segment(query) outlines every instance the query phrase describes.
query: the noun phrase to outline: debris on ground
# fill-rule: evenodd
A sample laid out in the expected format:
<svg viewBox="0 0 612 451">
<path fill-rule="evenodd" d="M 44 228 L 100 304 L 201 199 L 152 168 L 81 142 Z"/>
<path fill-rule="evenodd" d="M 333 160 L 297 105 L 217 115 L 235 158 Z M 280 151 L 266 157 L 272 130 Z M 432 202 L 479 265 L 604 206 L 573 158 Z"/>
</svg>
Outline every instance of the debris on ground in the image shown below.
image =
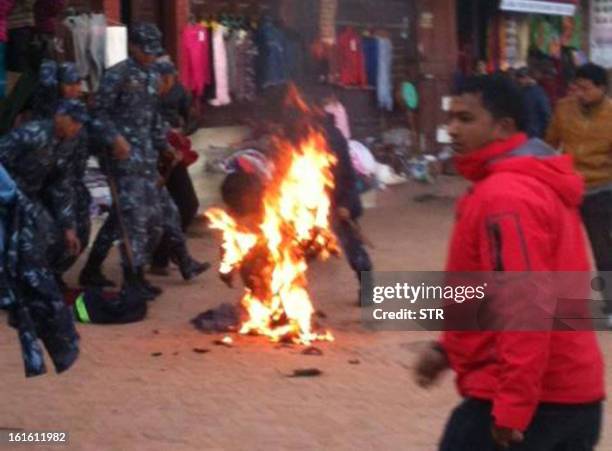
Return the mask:
<svg viewBox="0 0 612 451">
<path fill-rule="evenodd" d="M 361 363 L 360 360 L 356 359 L 352 359 L 348 361 L 349 364 L 354 365 L 359 365 Z"/>
<path fill-rule="evenodd" d="M 210 352 L 210 350 L 209 349 L 201 348 L 193 348 L 193 352 L 199 354 L 205 354 Z"/>
<path fill-rule="evenodd" d="M 312 347 L 305 348 L 302 352 L 302 354 L 306 355 L 315 356 L 321 356 L 323 355 L 323 351 L 320 349 L 316 347 L 310 346 Z"/>
<path fill-rule="evenodd" d="M 287 376 L 287 377 L 292 378 L 313 377 L 317 377 L 322 375 L 323 373 L 322 371 L 316 368 L 309 368 L 307 369 L 298 369 L 294 370 L 292 374 Z"/>
<path fill-rule="evenodd" d="M 161 352 L 154 352 L 150 355 L 153 357 L 158 357 L 163 355 L 163 353 Z"/>
<path fill-rule="evenodd" d="M 227 336 L 223 338 L 224 339 L 214 341 L 213 344 L 219 346 L 224 346 L 229 348 L 233 347 L 233 341 L 231 337 Z"/>
<path fill-rule="evenodd" d="M 236 305 L 225 303 L 214 309 L 210 309 L 194 318 L 191 321 L 195 328 L 203 332 L 208 333 L 232 332 L 238 328 L 239 322 L 239 314 Z"/>
</svg>

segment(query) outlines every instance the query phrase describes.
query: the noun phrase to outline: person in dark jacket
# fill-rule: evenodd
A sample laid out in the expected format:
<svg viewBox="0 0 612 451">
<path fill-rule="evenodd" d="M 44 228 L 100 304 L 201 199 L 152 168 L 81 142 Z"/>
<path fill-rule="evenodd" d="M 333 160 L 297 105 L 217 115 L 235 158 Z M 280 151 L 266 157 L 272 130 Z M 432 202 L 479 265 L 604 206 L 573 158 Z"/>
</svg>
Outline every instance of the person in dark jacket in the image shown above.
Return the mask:
<svg viewBox="0 0 612 451">
<path fill-rule="evenodd" d="M 449 130 L 457 156 L 455 161 L 458 171 L 473 184 L 457 205 L 456 222 L 449 249 L 446 271 L 454 273 L 477 272 L 483 277 L 488 274 L 505 281 L 487 293 L 486 310 L 491 320 L 512 320 L 511 328 L 455 332 L 453 328 L 424 350 L 416 366 L 417 383 L 425 387 L 431 386 L 445 369 L 450 368 L 457 373 L 457 387 L 463 399 L 451 415 L 439 447 L 440 451 L 493 451 L 500 448 L 521 451 L 563 450 L 593 451 L 598 443 L 602 417 L 602 401 L 605 397 L 603 358 L 593 328 L 552 330 L 550 311 L 563 318 L 558 309 L 567 304 L 567 289 L 533 284 L 533 278 L 544 275 L 559 282 L 570 272 L 586 274 L 583 296 L 590 294 L 590 265 L 579 210 L 584 191 L 584 182 L 574 168 L 570 157 L 556 155 L 555 151 L 540 140 L 529 140 L 523 132 L 524 114 L 519 87 L 506 77 L 481 77 L 467 82 L 451 104 Z M 522 328 L 532 319 L 532 312 L 543 317 L 537 328 Z M 494 302 L 503 307 L 498 311 L 489 309 Z M 460 311 L 464 315 L 471 313 L 468 308 Z"/>
<path fill-rule="evenodd" d="M 526 120 L 526 127 L 525 131 L 529 138 L 538 138 L 543 139 L 551 119 L 552 113 L 551 103 L 546 93 L 542 87 L 538 85 L 533 73 L 527 68 L 520 68 L 516 74 L 516 81 L 521 85 L 525 110 Z"/>
<path fill-rule="evenodd" d="M 180 213 L 182 229 L 185 233 L 193 221 L 199 209 L 199 201 L 190 175 L 187 168 L 197 160 L 198 156 L 191 148 L 191 142 L 183 133 L 189 122 L 189 114 L 191 102 L 190 96 L 182 85 L 178 82 L 176 68 L 172 62 L 164 61 L 155 64 L 155 69 L 161 77 L 160 94 L 160 113 L 169 130 L 168 135 L 169 143 L 176 149 L 175 158 L 163 159 L 161 166 L 161 174 L 169 193 Z M 170 260 L 170 252 L 168 240 L 162 236 L 162 241 L 153 256 L 150 272 L 162 276 L 168 275 L 168 268 Z"/>
</svg>

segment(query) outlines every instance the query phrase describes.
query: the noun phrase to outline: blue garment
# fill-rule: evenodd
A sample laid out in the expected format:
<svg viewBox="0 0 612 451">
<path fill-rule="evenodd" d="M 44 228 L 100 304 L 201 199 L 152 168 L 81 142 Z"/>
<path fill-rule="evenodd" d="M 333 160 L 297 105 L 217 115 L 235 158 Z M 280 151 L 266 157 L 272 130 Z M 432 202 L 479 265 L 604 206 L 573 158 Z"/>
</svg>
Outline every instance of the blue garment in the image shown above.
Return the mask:
<svg viewBox="0 0 612 451">
<path fill-rule="evenodd" d="M 380 108 L 389 111 L 393 111 L 392 78 L 392 44 L 390 40 L 386 38 L 378 38 L 378 68 L 377 91 L 378 104 Z"/>
<path fill-rule="evenodd" d="M 152 68 L 144 68 L 131 58 L 116 65 L 106 72 L 100 86 L 95 102 L 93 127 L 99 139 L 107 146 L 111 146 L 118 136 L 123 136 L 132 146 L 128 160 L 114 161 L 110 170 L 117 175 L 127 175 L 157 176 L 157 167 L 159 152 L 168 148 L 166 135 L 167 131 L 159 111 L 159 74 Z"/>
<path fill-rule="evenodd" d="M 287 81 L 287 57 L 286 59 L 287 44 L 286 39 L 282 31 L 275 26 L 269 18 L 264 18 L 257 34 L 256 41 L 259 48 L 258 67 L 258 78 L 260 87 L 264 88 L 284 83 Z"/>
<path fill-rule="evenodd" d="M 375 87 L 377 86 L 378 76 L 378 52 L 378 39 L 370 37 L 367 37 L 362 39 L 362 45 L 365 58 L 366 72 L 367 76 L 368 84 Z"/>
<path fill-rule="evenodd" d="M 552 111 L 549 99 L 543 88 L 536 84 L 522 88 L 526 119 L 525 130 L 529 138 L 544 138 L 547 129 L 552 115 Z"/>
<path fill-rule="evenodd" d="M 79 338 L 74 326 L 72 313 L 65 303 L 54 276 L 47 264 L 45 253 L 41 251 L 40 223 L 44 221 L 40 214 L 40 209 L 17 189 L 15 184 L 0 164 L 0 277 L 0 307 L 9 311 L 10 324 L 18 331 L 26 377 L 41 375 L 46 372 L 43 351 L 37 339 L 42 340 L 53 362 L 57 372 L 63 372 L 73 365 L 79 354 Z"/>
<path fill-rule="evenodd" d="M 54 124 L 52 120 L 30 121 L 0 138 L 0 162 L 16 183 L 20 191 L 34 202 L 38 202 L 44 197 L 48 200 L 49 210 L 64 230 L 75 228 L 75 215 L 72 188 L 70 184 L 69 166 L 72 161 L 72 155 L 66 152 L 72 152 L 72 148 L 59 141 L 55 136 Z"/>
</svg>

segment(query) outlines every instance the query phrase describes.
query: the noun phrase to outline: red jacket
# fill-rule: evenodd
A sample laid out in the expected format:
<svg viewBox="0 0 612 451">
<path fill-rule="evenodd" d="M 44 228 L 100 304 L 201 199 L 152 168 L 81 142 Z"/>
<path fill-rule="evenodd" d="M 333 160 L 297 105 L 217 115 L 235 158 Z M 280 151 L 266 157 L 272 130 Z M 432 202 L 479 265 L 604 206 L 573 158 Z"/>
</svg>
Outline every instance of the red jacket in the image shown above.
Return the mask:
<svg viewBox="0 0 612 451">
<path fill-rule="evenodd" d="M 351 28 L 347 28 L 338 38 L 338 61 L 340 68 L 340 84 L 347 86 L 358 86 L 363 87 L 367 86 L 367 76 L 365 66 L 365 59 L 362 46 L 362 38 Z"/>
<path fill-rule="evenodd" d="M 584 181 L 575 173 L 570 157 L 553 155 L 553 151 L 541 141 L 527 141 L 526 135 L 518 134 L 506 141 L 497 142 L 483 149 L 456 159 L 457 170 L 475 184 L 458 204 L 456 221 L 446 270 L 451 272 L 502 271 L 590 271 L 590 266 L 579 211 L 584 189 Z M 462 396 L 493 401 L 493 416 L 498 426 L 523 430 L 530 424 L 538 403 L 582 404 L 600 401 L 605 397 L 603 360 L 595 332 L 445 332 L 440 341 L 457 376 L 457 387 Z M 497 236 L 487 233 L 491 224 L 495 224 Z"/>
</svg>

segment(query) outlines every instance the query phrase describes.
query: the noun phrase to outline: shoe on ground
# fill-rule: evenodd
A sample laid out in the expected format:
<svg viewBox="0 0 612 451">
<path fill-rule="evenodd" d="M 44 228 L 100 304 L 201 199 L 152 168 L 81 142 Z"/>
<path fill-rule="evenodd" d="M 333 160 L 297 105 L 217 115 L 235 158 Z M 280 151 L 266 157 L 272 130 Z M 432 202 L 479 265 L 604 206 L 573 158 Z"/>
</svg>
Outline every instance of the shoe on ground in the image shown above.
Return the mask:
<svg viewBox="0 0 612 451">
<path fill-rule="evenodd" d="M 206 262 L 201 263 L 191 259 L 187 267 L 188 268 L 181 267 L 180 270 L 182 276 L 185 281 L 190 281 L 201 274 L 207 271 L 211 267 L 210 263 Z"/>
</svg>

